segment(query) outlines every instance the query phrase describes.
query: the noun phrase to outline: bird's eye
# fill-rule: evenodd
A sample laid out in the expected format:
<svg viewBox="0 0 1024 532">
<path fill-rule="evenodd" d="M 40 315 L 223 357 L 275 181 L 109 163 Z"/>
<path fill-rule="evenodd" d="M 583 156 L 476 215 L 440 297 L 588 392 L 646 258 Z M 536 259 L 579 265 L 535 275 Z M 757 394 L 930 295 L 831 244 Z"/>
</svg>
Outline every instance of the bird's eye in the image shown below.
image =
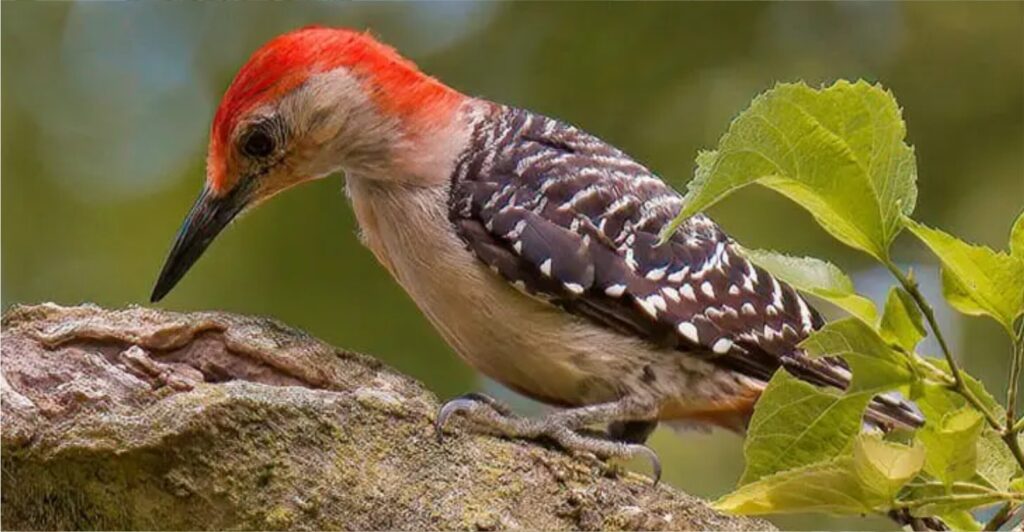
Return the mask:
<svg viewBox="0 0 1024 532">
<path fill-rule="evenodd" d="M 275 148 L 275 143 L 273 138 L 266 132 L 261 129 L 254 129 L 245 136 L 242 143 L 242 150 L 245 155 L 252 157 L 264 157 L 271 154 Z"/>
</svg>

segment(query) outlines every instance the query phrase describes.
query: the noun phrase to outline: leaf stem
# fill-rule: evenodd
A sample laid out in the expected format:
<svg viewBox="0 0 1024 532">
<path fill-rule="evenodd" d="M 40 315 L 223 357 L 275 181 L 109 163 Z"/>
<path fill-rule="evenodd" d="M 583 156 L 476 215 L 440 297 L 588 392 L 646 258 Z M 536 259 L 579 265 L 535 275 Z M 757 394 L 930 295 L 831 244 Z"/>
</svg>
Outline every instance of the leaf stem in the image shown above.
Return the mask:
<svg viewBox="0 0 1024 532">
<path fill-rule="evenodd" d="M 967 389 L 958 365 L 946 341 L 939 328 L 932 308 L 919 289 L 918 283 L 910 278 L 891 261 L 886 261 L 885 265 L 903 287 L 911 296 L 928 322 L 931 329 L 937 340 L 948 363 L 957 388 Z"/>
<path fill-rule="evenodd" d="M 937 504 L 959 502 L 965 503 L 977 501 L 981 503 L 986 503 L 991 504 L 991 499 L 995 498 L 1010 501 L 1019 501 L 1022 496 L 1016 493 L 992 491 L 988 493 L 952 494 L 930 497 L 926 497 L 902 503 L 902 506 L 909 509 L 917 508 L 931 504 Z"/>
<path fill-rule="evenodd" d="M 886 261 L 885 265 L 904 288 L 911 296 L 923 314 L 938 342 L 949 367 L 954 381 L 951 388 L 958 392 L 974 406 L 985 415 L 986 419 L 993 428 L 1001 432 L 1003 431 L 1002 425 L 996 418 L 980 401 L 967 386 L 958 364 L 951 351 L 938 325 L 933 309 L 921 293 L 917 282 L 911 279 L 890 261 Z"/>
<path fill-rule="evenodd" d="M 1024 450 L 1022 450 L 1018 435 L 1024 427 L 1024 417 L 1020 420 L 1016 419 L 1016 410 L 1018 389 L 1020 385 L 1021 370 L 1024 365 L 1024 316 L 1018 322 L 1017 333 L 1014 339 L 1014 348 L 1008 381 L 1006 413 L 1006 425 L 1001 434 L 1002 438 L 1020 464 L 1024 469 Z"/>
<path fill-rule="evenodd" d="M 950 488 L 962 491 L 972 491 L 976 493 L 989 494 L 999 494 L 1000 492 L 990 487 L 973 482 L 957 481 L 948 486 L 944 482 L 935 481 L 917 482 L 915 481 L 907 485 L 915 489 L 924 489 L 928 488 L 941 489 Z"/>
<path fill-rule="evenodd" d="M 1020 430 L 1019 423 L 1017 423 L 1016 412 L 1018 388 L 1020 387 L 1020 379 L 1022 368 L 1024 365 L 1024 317 L 1018 320 L 1017 332 L 1014 341 L 1014 352 L 1012 357 L 1008 382 L 1006 413 L 1006 434 L 1015 438 L 1016 433 Z"/>
<path fill-rule="evenodd" d="M 941 385 L 948 387 L 952 387 L 955 383 L 945 370 L 942 369 L 931 362 L 927 357 L 917 356 L 916 361 L 925 366 L 930 373 L 929 377 L 933 378 Z"/>
<path fill-rule="evenodd" d="M 884 264 L 910 295 L 924 316 L 941 349 L 950 369 L 954 381 L 949 387 L 962 396 L 975 408 L 982 413 L 989 425 L 1001 435 L 1017 461 L 1024 469 L 1024 454 L 1016 437 L 1016 432 L 1010 433 L 1013 429 L 1006 426 L 983 404 L 966 383 L 958 364 L 949 347 L 939 327 L 933 309 L 920 291 L 918 283 L 907 275 L 888 259 Z"/>
</svg>

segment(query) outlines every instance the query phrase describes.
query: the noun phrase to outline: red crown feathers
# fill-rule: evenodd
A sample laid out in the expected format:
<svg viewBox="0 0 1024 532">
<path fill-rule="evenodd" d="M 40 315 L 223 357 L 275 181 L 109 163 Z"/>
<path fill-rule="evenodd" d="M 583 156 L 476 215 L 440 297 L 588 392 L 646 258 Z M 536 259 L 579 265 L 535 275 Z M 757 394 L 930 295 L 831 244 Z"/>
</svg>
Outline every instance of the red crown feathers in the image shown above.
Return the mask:
<svg viewBox="0 0 1024 532">
<path fill-rule="evenodd" d="M 379 42 L 369 34 L 346 29 L 309 26 L 278 36 L 256 51 L 238 73 L 223 97 L 212 124 L 208 160 L 210 184 L 217 190 L 224 181 L 226 148 L 232 131 L 246 112 L 265 102 L 273 101 L 299 86 L 312 75 L 342 67 L 349 68 L 367 84 L 369 93 L 382 112 L 401 118 L 412 127 L 422 125 L 421 121 L 436 118 L 439 114 L 452 111 L 463 97 L 437 80 L 422 73 L 415 64 L 399 55 L 393 48 Z"/>
</svg>

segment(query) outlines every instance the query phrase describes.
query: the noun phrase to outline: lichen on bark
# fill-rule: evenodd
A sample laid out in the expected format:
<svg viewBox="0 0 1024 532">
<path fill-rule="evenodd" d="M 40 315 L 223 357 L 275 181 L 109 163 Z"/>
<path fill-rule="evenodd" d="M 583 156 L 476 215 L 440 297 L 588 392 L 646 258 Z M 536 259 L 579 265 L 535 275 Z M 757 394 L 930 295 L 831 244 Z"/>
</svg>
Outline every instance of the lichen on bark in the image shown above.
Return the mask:
<svg viewBox="0 0 1024 532">
<path fill-rule="evenodd" d="M 485 529 L 508 528 L 559 529 L 765 529 L 767 523 L 715 514 L 703 501 L 592 459 L 574 457 L 532 442 L 506 440 L 455 429 L 440 443 L 432 427 L 437 401 L 423 386 L 367 356 L 339 349 L 273 320 L 210 312 L 185 314 L 135 307 L 121 310 L 47 305 L 13 307 L 2 321 L 2 500 L 4 529 Z"/>
</svg>

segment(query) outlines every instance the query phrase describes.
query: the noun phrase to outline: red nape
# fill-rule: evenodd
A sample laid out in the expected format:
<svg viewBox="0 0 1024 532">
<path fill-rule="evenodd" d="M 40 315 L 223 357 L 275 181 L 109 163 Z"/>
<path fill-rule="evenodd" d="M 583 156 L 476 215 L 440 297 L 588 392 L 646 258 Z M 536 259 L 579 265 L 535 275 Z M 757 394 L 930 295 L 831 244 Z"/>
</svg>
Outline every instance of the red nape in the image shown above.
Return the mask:
<svg viewBox="0 0 1024 532">
<path fill-rule="evenodd" d="M 218 189 L 224 178 L 225 150 L 232 131 L 246 112 L 262 103 L 271 101 L 296 88 L 312 75 L 342 67 L 348 67 L 368 83 L 372 97 L 383 112 L 392 114 L 412 123 L 410 127 L 420 127 L 424 121 L 441 118 L 452 111 L 463 97 L 459 93 L 421 72 L 414 63 L 404 58 L 394 49 L 377 41 L 369 34 L 346 29 L 309 26 L 276 37 L 254 53 L 239 72 L 224 95 L 212 122 L 208 160 L 211 187 Z"/>
</svg>

